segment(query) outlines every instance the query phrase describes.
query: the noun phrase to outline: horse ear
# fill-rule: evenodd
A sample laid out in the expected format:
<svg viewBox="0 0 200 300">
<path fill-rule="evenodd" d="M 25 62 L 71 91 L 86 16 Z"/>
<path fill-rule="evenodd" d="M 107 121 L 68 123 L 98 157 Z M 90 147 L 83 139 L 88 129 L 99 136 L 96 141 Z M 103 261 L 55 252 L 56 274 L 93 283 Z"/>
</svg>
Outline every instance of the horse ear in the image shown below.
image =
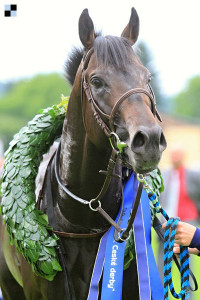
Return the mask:
<svg viewBox="0 0 200 300">
<path fill-rule="evenodd" d="M 130 40 L 132 46 L 135 42 L 136 42 L 139 34 L 139 18 L 137 13 L 134 7 L 133 9 L 132 7 L 131 12 L 131 16 L 128 24 L 123 31 L 121 35 L 121 36 L 126 38 Z"/>
<path fill-rule="evenodd" d="M 79 36 L 82 43 L 85 48 L 89 49 L 92 47 L 94 40 L 95 36 L 94 31 L 94 27 L 93 22 L 88 13 L 88 9 L 84 9 L 79 19 Z"/>
</svg>

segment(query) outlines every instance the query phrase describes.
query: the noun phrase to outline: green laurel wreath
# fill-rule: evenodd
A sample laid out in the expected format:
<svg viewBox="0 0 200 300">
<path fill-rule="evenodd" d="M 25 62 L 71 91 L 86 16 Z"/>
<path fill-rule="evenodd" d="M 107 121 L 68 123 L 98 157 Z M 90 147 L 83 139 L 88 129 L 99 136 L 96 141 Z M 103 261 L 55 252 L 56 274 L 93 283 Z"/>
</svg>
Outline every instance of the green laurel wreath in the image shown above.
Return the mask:
<svg viewBox="0 0 200 300">
<path fill-rule="evenodd" d="M 0 210 L 9 235 L 11 245 L 15 245 L 17 249 L 25 258 L 27 262 L 31 264 L 34 272 L 38 275 L 52 281 L 57 272 L 62 270 L 57 258 L 55 247 L 57 244 L 57 235 L 50 233 L 51 229 L 48 224 L 48 217 L 41 211 L 36 209 L 35 194 L 35 181 L 40 163 L 42 159 L 42 155 L 48 151 L 54 140 L 61 135 L 68 99 L 63 96 L 60 104 L 40 111 L 28 125 L 20 130 L 14 137 L 5 155 L 4 171 L 2 176 L 1 191 L 3 195 Z"/>
</svg>

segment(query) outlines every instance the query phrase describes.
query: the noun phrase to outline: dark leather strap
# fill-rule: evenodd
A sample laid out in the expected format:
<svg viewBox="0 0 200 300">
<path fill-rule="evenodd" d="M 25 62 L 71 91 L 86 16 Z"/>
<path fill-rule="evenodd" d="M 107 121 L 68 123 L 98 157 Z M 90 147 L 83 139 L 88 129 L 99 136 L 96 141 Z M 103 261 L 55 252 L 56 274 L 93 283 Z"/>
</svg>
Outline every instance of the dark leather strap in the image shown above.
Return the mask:
<svg viewBox="0 0 200 300">
<path fill-rule="evenodd" d="M 40 210 L 40 206 L 42 201 L 44 189 L 44 187 L 47 175 L 47 169 L 50 164 L 51 164 L 57 150 L 56 148 L 52 153 L 50 157 L 48 162 L 43 171 L 44 171 L 44 175 L 42 179 L 41 187 L 39 192 L 38 195 L 36 206 L 38 210 Z"/>
<path fill-rule="evenodd" d="M 132 209 L 130 217 L 128 223 L 127 228 L 123 231 L 122 229 L 120 232 L 116 230 L 115 230 L 114 234 L 114 238 L 117 242 L 121 243 L 128 239 L 129 237 L 130 231 L 134 222 L 135 216 L 137 212 L 138 207 L 140 200 L 141 195 L 143 186 L 143 184 L 140 184 L 138 188 L 138 190 L 135 199 L 133 209 Z M 123 211 L 123 208 L 118 221 L 118 224 L 120 224 L 121 219 Z M 123 232 L 121 236 L 120 237 L 119 233 Z M 123 207 L 124 200 L 122 201 L 122 205 Z"/>
<path fill-rule="evenodd" d="M 47 207 L 47 211 L 48 219 L 49 223 L 52 228 L 56 229 L 56 225 L 54 213 L 53 200 L 52 196 L 51 181 L 51 173 L 50 175 L 51 168 L 51 164 L 49 164 L 46 173 L 46 191 Z"/>
<path fill-rule="evenodd" d="M 137 211 L 140 200 L 143 187 L 143 183 L 141 182 L 140 182 L 136 196 L 134 203 L 134 204 L 129 220 L 128 225 L 126 229 L 123 233 L 121 237 L 121 239 L 122 241 L 127 239 L 129 237 L 129 233 L 132 227 Z"/>
<path fill-rule="evenodd" d="M 99 107 L 96 103 L 92 95 L 92 93 L 89 85 L 86 81 L 85 77 L 83 74 L 82 89 L 82 106 L 83 122 L 85 127 L 85 115 L 86 97 L 87 99 L 91 105 L 91 106 L 93 113 L 94 116 L 97 123 L 102 129 L 104 133 L 107 137 L 110 137 L 111 133 L 110 129 L 109 128 L 105 122 L 103 120 L 101 116 L 109 120 L 109 115 L 105 114 Z M 86 127 L 85 128 L 86 130 Z"/>
<path fill-rule="evenodd" d="M 41 190 L 40 190 L 37 203 L 37 208 L 40 209 L 40 206 L 42 201 L 45 182 L 47 187 L 46 189 L 47 197 L 47 204 L 46 206 L 49 223 L 52 228 L 53 228 L 53 232 L 58 236 L 67 238 L 90 238 L 101 237 L 108 229 L 105 230 L 100 232 L 94 233 L 76 233 L 59 231 L 57 228 L 55 220 L 53 202 L 52 194 L 51 183 L 50 167 L 52 162 L 55 155 L 55 151 L 50 159 L 46 169 L 44 179 Z"/>
<path fill-rule="evenodd" d="M 104 218 L 105 219 L 119 232 L 122 232 L 122 230 L 116 222 L 105 212 L 106 211 L 101 208 L 101 207 L 97 207 L 96 211 L 98 211 Z"/>
<path fill-rule="evenodd" d="M 153 115 L 155 116 L 156 112 L 155 107 L 155 100 L 151 94 L 145 89 L 141 88 L 134 88 L 124 93 L 119 99 L 114 106 L 111 112 L 110 119 L 110 127 L 111 131 L 115 132 L 114 125 L 114 118 L 122 103 L 128 98 L 132 95 L 138 93 L 142 94 L 142 93 L 147 95 L 149 98 L 151 102 L 151 107 Z"/>
<path fill-rule="evenodd" d="M 120 238 L 119 234 L 117 237 L 115 233 L 115 240 L 120 243 L 126 240 L 129 236 L 129 234 L 133 224 L 137 211 L 140 200 L 141 195 L 143 187 L 143 183 L 141 182 L 140 182 L 136 196 L 134 203 L 133 209 L 132 209 L 130 217 L 128 223 L 127 228 L 123 231 L 119 226 L 123 211 L 123 202 L 122 205 L 121 211 L 118 223 L 115 222 L 100 206 L 96 208 L 96 212 L 97 211 L 113 226 L 118 233 L 123 233 L 122 234 Z"/>
<path fill-rule="evenodd" d="M 98 201 L 100 201 L 105 195 L 110 185 L 114 169 L 119 153 L 119 152 L 114 149 L 112 149 L 111 157 L 110 157 L 108 165 L 107 170 L 106 178 L 102 187 L 99 193 L 96 197 L 96 198 L 92 200 L 92 204 L 96 203 L 97 206 Z M 120 177 L 117 179 L 121 179 Z"/>
<path fill-rule="evenodd" d="M 61 144 L 60 143 L 56 153 L 55 164 L 55 176 L 58 183 L 61 189 L 69 196 L 78 202 L 82 204 L 87 205 L 91 202 L 93 203 L 94 207 L 98 205 L 98 201 L 100 201 L 104 196 L 107 191 L 111 181 L 114 168 L 117 160 L 118 154 L 118 152 L 114 149 L 112 150 L 111 157 L 110 157 L 107 169 L 106 178 L 100 192 L 99 193 L 96 197 L 96 198 L 89 200 L 83 199 L 77 196 L 70 191 L 65 185 L 62 181 L 62 180 L 59 173 L 59 161 Z"/>
<path fill-rule="evenodd" d="M 103 236 L 103 234 L 107 232 L 108 229 L 105 230 L 100 232 L 94 233 L 73 233 L 65 232 L 54 230 L 52 231 L 58 236 L 68 238 L 79 238 L 77 239 L 82 238 L 80 239 L 85 238 L 94 238 Z"/>
<path fill-rule="evenodd" d="M 110 158 L 107 170 L 106 178 L 104 182 L 103 186 L 97 197 L 89 201 L 78 197 L 69 191 L 67 187 L 63 184 L 59 174 L 59 164 L 60 144 L 56 152 L 55 166 L 55 175 L 58 182 L 61 188 L 65 191 L 67 195 L 71 197 L 75 200 L 83 204 L 88 204 L 92 210 L 97 211 L 120 233 L 123 231 L 115 221 L 105 212 L 101 206 L 100 201 L 105 195 L 107 191 L 111 181 L 114 168 L 118 156 L 118 152 L 114 149 L 112 151 L 111 158 Z M 143 185 L 143 183 L 140 183 L 136 196 L 136 197 L 127 228 L 123 233 L 121 238 L 119 238 L 119 242 L 127 239 L 133 223 L 135 218 L 139 203 Z M 53 225 L 54 233 L 58 235 L 58 236 L 76 238 L 88 238 L 97 237 L 102 235 L 106 232 L 104 231 L 97 233 L 71 233 L 58 231 Z M 49 215 L 52 215 L 51 211 Z M 52 202 L 53 204 L 53 199 Z"/>
<path fill-rule="evenodd" d="M 87 52 L 86 53 L 83 58 L 82 61 L 82 70 L 83 70 L 87 69 L 89 61 L 91 57 L 94 52 L 94 48 L 93 47 Z"/>
<path fill-rule="evenodd" d="M 88 205 L 89 201 L 81 198 L 72 193 L 65 185 L 62 181 L 61 177 L 60 176 L 59 170 L 60 166 L 60 162 L 59 159 L 60 157 L 61 143 L 60 143 L 57 150 L 55 158 L 54 166 L 55 176 L 58 183 L 61 189 L 70 197 L 82 204 L 87 205 Z"/>
</svg>

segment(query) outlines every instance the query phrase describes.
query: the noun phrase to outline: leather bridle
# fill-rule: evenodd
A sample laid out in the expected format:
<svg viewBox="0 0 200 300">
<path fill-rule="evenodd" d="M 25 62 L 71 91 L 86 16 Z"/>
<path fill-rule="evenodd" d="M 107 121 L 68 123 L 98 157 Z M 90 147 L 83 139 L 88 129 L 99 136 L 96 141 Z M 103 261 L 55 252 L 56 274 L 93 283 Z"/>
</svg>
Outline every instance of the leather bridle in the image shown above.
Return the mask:
<svg viewBox="0 0 200 300">
<path fill-rule="evenodd" d="M 84 108 L 86 104 L 86 99 L 91 104 L 92 110 L 95 118 L 97 122 L 100 126 L 107 137 L 111 139 L 114 137 L 119 139 L 115 132 L 114 119 L 117 112 L 124 101 L 129 97 L 134 94 L 142 93 L 148 96 L 150 100 L 152 112 L 155 118 L 157 116 L 160 122 L 161 120 L 160 116 L 156 108 L 156 104 L 155 97 L 153 91 L 150 86 L 150 94 L 146 89 L 140 88 L 135 88 L 128 91 L 123 94 L 118 100 L 112 109 L 110 115 L 103 112 L 94 99 L 92 93 L 90 86 L 85 77 L 85 72 L 88 66 L 91 57 L 94 52 L 94 48 L 91 48 L 82 59 L 82 89 L 81 98 L 82 104 L 83 122 L 85 127 L 84 114 Z M 118 232 L 118 241 L 121 242 L 125 240 L 129 237 L 129 232 L 133 223 L 137 210 L 142 190 L 143 183 L 140 183 L 128 225 L 126 230 L 122 230 L 118 224 L 105 212 L 101 206 L 101 200 L 105 195 L 109 187 L 111 180 L 113 176 L 113 171 L 120 152 L 118 148 L 113 146 L 112 152 L 109 161 L 106 173 L 106 178 L 103 185 L 101 190 L 95 199 L 88 200 L 82 199 L 71 192 L 62 181 L 59 172 L 60 144 L 56 154 L 55 161 L 55 176 L 58 183 L 61 189 L 70 197 L 81 204 L 88 205 L 92 211 L 98 211 Z M 64 237 L 84 238 L 93 237 L 98 235 L 101 233 L 93 233 L 83 234 L 73 233 L 69 233 L 54 231 L 57 235 Z M 103 118 L 107 120 L 107 122 L 104 122 Z"/>
<path fill-rule="evenodd" d="M 149 86 L 150 92 L 147 90 L 143 88 L 137 88 L 131 89 L 124 93 L 117 101 L 111 111 L 110 115 L 107 114 L 101 110 L 101 109 L 96 102 L 92 94 L 92 92 L 89 84 L 86 79 L 85 74 L 85 70 L 86 72 L 91 57 L 94 52 L 94 48 L 91 48 L 86 54 L 83 59 L 82 62 L 82 96 L 81 94 L 82 102 L 82 107 L 84 107 L 85 99 L 85 95 L 90 104 L 91 104 L 94 115 L 97 122 L 103 130 L 107 137 L 111 137 L 111 133 L 116 131 L 115 130 L 114 121 L 115 116 L 123 102 L 132 95 L 135 94 L 143 94 L 147 95 L 150 100 L 151 104 L 151 108 L 153 115 L 157 117 L 160 122 L 162 122 L 161 118 L 157 110 L 156 106 L 155 95 L 149 83 Z M 108 124 L 107 124 L 102 120 L 107 118 Z M 83 122 L 84 120 L 84 114 L 83 116 Z"/>
</svg>

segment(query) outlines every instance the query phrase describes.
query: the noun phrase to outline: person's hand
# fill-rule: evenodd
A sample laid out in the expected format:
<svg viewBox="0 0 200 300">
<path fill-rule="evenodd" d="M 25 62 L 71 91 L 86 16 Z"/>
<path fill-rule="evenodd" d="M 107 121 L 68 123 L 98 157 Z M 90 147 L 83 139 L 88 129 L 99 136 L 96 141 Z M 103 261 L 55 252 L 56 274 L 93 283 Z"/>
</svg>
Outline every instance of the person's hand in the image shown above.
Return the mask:
<svg viewBox="0 0 200 300">
<path fill-rule="evenodd" d="M 173 251 L 176 256 L 179 256 L 180 252 L 180 246 L 178 244 L 174 244 L 174 246 Z M 188 248 L 189 254 L 191 254 L 198 255 L 200 252 L 197 248 Z"/>
<path fill-rule="evenodd" d="M 177 229 L 175 237 L 175 243 L 179 245 L 187 246 L 190 245 L 191 242 L 193 237 L 196 230 L 196 227 L 187 223 L 183 222 L 179 222 L 177 226 Z M 162 228 L 164 228 L 166 227 L 166 223 L 164 223 L 163 225 L 162 223 Z"/>
</svg>

